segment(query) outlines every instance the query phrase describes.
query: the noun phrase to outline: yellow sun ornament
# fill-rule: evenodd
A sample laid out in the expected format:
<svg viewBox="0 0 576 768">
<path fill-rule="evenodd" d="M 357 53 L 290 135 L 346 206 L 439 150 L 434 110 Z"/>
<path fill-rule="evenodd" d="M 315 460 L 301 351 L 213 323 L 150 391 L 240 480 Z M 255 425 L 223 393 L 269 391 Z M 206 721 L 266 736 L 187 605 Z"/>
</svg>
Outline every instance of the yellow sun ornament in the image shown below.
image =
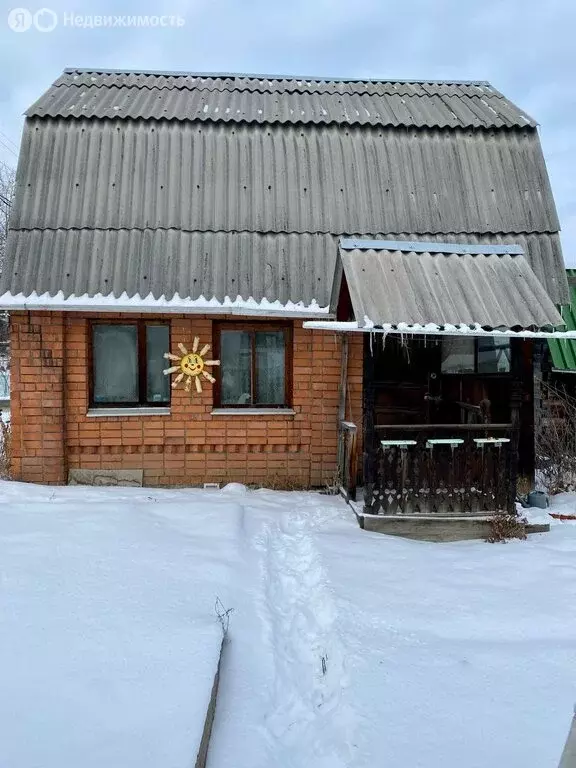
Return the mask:
<svg viewBox="0 0 576 768">
<path fill-rule="evenodd" d="M 187 348 L 181 343 L 177 345 L 182 354 L 181 356 L 176 355 L 168 352 L 164 354 L 164 358 L 177 363 L 163 371 L 164 375 L 178 374 L 174 379 L 171 386 L 174 390 L 180 383 L 185 381 L 184 387 L 185 391 L 189 392 L 191 388 L 192 380 L 194 380 L 197 393 L 202 393 L 201 376 L 213 384 L 215 381 L 214 377 L 206 370 L 206 366 L 210 366 L 220 365 L 220 360 L 205 360 L 204 357 L 210 349 L 210 345 L 206 344 L 198 351 L 200 341 L 198 337 L 195 337 L 193 342 L 192 351 L 188 352 Z"/>
</svg>

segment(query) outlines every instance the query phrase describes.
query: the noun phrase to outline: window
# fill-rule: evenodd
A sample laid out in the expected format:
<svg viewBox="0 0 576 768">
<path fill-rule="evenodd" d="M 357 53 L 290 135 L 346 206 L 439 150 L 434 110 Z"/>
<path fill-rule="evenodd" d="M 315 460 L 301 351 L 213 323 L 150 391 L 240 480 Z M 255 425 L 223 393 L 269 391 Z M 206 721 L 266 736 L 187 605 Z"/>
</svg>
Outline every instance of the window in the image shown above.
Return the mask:
<svg viewBox="0 0 576 768">
<path fill-rule="evenodd" d="M 220 376 L 217 378 L 216 397 L 217 404 L 222 407 L 283 407 L 289 405 L 290 395 L 290 369 L 289 358 L 291 347 L 291 330 L 289 326 L 266 325 L 262 324 L 246 325 L 223 324 L 217 327 L 217 342 L 218 356 L 221 362 Z"/>
<path fill-rule="evenodd" d="M 115 324 L 107 323 L 93 323 L 91 328 L 92 338 L 91 406 L 164 406 L 170 402 L 170 379 L 162 373 L 167 364 L 163 356 L 169 349 L 169 325 L 142 321 Z"/>
<path fill-rule="evenodd" d="M 441 371 L 445 374 L 472 373 L 485 374 L 510 373 L 510 342 L 509 338 L 489 337 L 474 338 L 470 337 L 445 337 L 442 341 L 442 356 Z"/>
<path fill-rule="evenodd" d="M 475 342 L 473 338 L 461 337 L 447 337 L 442 339 L 442 360 L 441 369 L 442 373 L 464 373 L 475 372 Z"/>
<path fill-rule="evenodd" d="M 477 365 L 479 373 L 509 373 L 511 356 L 510 353 L 510 342 L 508 338 L 488 337 L 477 339 Z"/>
</svg>

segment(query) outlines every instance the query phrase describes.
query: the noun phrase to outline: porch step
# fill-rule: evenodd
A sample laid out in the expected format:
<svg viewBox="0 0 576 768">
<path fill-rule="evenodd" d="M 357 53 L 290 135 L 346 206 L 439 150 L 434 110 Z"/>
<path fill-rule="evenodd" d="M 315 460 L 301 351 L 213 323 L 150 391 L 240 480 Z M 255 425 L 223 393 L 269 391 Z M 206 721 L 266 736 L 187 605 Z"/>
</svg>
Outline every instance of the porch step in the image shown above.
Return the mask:
<svg viewBox="0 0 576 768">
<path fill-rule="evenodd" d="M 412 539 L 439 542 L 480 539 L 485 540 L 491 535 L 491 514 L 464 517 L 460 516 L 422 515 L 418 516 L 388 515 L 368 515 L 356 509 L 355 513 L 360 527 L 365 530 Z M 526 524 L 526 534 L 550 532 L 550 524 L 543 524 Z"/>
</svg>

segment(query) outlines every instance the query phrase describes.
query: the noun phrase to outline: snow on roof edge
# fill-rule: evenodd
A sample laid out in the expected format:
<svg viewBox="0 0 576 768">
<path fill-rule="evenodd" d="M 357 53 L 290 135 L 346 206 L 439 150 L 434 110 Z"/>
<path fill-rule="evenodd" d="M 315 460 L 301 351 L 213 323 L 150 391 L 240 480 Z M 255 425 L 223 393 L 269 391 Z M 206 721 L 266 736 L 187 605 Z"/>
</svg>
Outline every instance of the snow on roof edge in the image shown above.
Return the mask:
<svg viewBox="0 0 576 768">
<path fill-rule="evenodd" d="M 180 312 L 191 311 L 201 313 L 226 313 L 244 315 L 276 315 L 285 317 L 300 316 L 329 316 L 329 307 L 321 307 L 315 299 L 308 306 L 301 302 L 296 303 L 289 301 L 283 304 L 279 301 L 270 301 L 265 298 L 258 302 L 251 297 L 244 299 L 238 295 L 234 300 L 227 295 L 222 303 L 214 297 L 210 299 L 201 296 L 196 299 L 183 298 L 176 294 L 170 299 L 163 297 L 155 298 L 152 294 L 142 297 L 138 294 L 129 297 L 125 291 L 120 296 L 96 294 L 92 296 L 85 294 L 78 296 L 73 294 L 65 298 L 61 290 L 53 296 L 48 293 L 38 295 L 34 290 L 30 295 L 5 293 L 0 296 L 0 309 L 10 310 L 23 309 L 63 310 L 67 311 L 82 310 L 88 311 L 163 312 Z"/>
<path fill-rule="evenodd" d="M 534 331 L 522 329 L 518 331 L 510 329 L 497 329 L 487 330 L 478 324 L 469 325 L 465 324 L 454 325 L 448 324 L 441 326 L 431 323 L 425 325 L 400 323 L 394 326 L 390 324 L 375 326 L 368 318 L 364 318 L 364 325 L 360 325 L 357 321 L 350 321 L 344 322 L 328 320 L 310 320 L 303 323 L 303 328 L 311 330 L 323 330 L 337 332 L 356 332 L 405 335 L 471 336 L 482 336 L 520 338 L 541 338 L 576 339 L 576 331 Z"/>
<path fill-rule="evenodd" d="M 471 255 L 524 255 L 524 250 L 520 244 L 490 244 L 468 243 L 456 243 L 437 241 L 427 241 L 381 240 L 340 237 L 340 248 L 344 250 L 383 250 L 409 252 L 423 253 L 427 252 L 436 253 Z"/>
</svg>

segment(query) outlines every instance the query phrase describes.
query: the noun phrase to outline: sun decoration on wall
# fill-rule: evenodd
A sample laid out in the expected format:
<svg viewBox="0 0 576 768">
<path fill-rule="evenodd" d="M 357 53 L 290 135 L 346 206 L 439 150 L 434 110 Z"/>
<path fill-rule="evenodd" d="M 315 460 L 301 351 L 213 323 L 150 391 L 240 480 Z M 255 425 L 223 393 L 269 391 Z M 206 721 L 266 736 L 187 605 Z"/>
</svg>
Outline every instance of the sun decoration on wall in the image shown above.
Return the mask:
<svg viewBox="0 0 576 768">
<path fill-rule="evenodd" d="M 205 360 L 204 356 L 210 349 L 210 345 L 206 344 L 198 351 L 200 341 L 198 337 L 195 337 L 193 342 L 192 351 L 188 352 L 187 348 L 181 343 L 177 345 L 183 355 L 179 356 L 168 352 L 164 354 L 164 358 L 175 362 L 176 364 L 168 368 L 163 371 L 164 375 L 170 375 L 174 373 L 178 373 L 171 385 L 173 389 L 185 381 L 184 387 L 185 391 L 189 392 L 191 388 L 192 380 L 194 380 L 197 393 L 202 393 L 201 376 L 213 384 L 215 380 L 211 373 L 206 370 L 206 366 L 210 366 L 220 365 L 220 360 Z"/>
</svg>

